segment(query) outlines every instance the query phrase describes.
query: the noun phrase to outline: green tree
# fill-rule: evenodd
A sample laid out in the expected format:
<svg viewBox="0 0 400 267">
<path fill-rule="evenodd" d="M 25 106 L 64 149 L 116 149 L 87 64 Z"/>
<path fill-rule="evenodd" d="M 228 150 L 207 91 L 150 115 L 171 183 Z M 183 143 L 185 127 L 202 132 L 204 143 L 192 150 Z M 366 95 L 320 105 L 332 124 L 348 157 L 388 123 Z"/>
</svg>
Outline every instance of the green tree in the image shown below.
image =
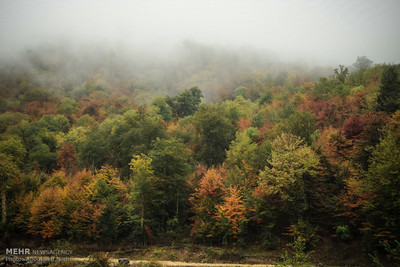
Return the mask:
<svg viewBox="0 0 400 267">
<path fill-rule="evenodd" d="M 339 69 L 336 68 L 334 71 L 334 73 L 336 77 L 336 78 L 340 83 L 344 83 L 347 76 L 349 72 L 347 67 L 342 66 L 344 65 L 339 65 Z"/>
<path fill-rule="evenodd" d="M 126 195 L 128 191 L 125 186 L 121 181 L 117 173 L 117 170 L 105 164 L 96 174 L 96 180 L 89 186 L 91 191 L 89 199 L 95 203 L 102 206 L 101 213 L 97 221 L 97 227 L 99 232 L 98 237 L 101 241 L 110 244 L 118 238 L 121 233 L 121 226 L 124 220 L 125 212 L 123 205 L 126 201 Z"/>
<path fill-rule="evenodd" d="M 378 96 L 377 100 L 378 104 L 378 109 L 390 113 L 394 112 L 400 108 L 400 86 L 399 75 L 396 64 L 387 66 L 382 75 L 381 84 L 381 89 Z"/>
<path fill-rule="evenodd" d="M 50 147 L 47 145 L 42 143 L 37 146 L 34 147 L 29 153 L 29 158 L 31 162 L 36 162 L 42 170 L 49 172 L 51 172 L 56 166 L 57 158 L 57 154 L 53 152 L 50 151 Z"/>
<path fill-rule="evenodd" d="M 20 139 L 13 136 L 14 137 L 7 138 L 6 140 L 0 141 L 0 153 L 3 153 L 7 155 L 13 156 L 15 162 L 20 163 L 22 162 L 27 152 L 21 140 Z"/>
<path fill-rule="evenodd" d="M 133 155 L 137 154 L 146 153 L 151 149 L 151 144 L 157 137 L 162 138 L 165 136 L 165 127 L 159 115 L 143 109 L 138 110 L 130 110 L 125 112 L 123 116 L 112 119 L 108 119 L 102 123 L 100 129 L 107 136 L 106 143 L 106 150 L 109 154 L 108 160 L 109 164 L 121 169 L 121 173 L 124 178 L 129 176 L 129 172 L 128 165 L 131 160 Z"/>
<path fill-rule="evenodd" d="M 24 120 L 27 121 L 29 117 L 27 114 L 25 114 L 18 112 L 12 113 L 14 112 L 6 112 L 1 114 L 0 115 L 0 133 L 1 133 L 5 132 L 10 125 L 15 125 Z"/>
<path fill-rule="evenodd" d="M 145 236 L 145 227 L 147 226 L 156 224 L 155 218 L 152 218 L 152 211 L 158 208 L 160 194 L 157 187 L 159 180 L 154 174 L 154 171 L 151 166 L 152 162 L 151 158 L 143 154 L 133 156 L 133 157 L 129 165 L 132 172 L 131 184 L 129 189 L 130 203 L 128 209 L 130 213 L 128 216 L 128 221 L 133 227 L 133 234 L 143 238 L 143 243 L 146 243 Z"/>
<path fill-rule="evenodd" d="M 385 240 L 388 239 L 395 240 L 400 236 L 399 224 L 400 226 L 400 217 L 399 213 L 400 207 L 400 150 L 399 129 L 387 127 L 384 132 L 384 136 L 376 147 L 372 153 L 371 161 L 367 176 L 367 186 L 365 194 L 371 196 L 364 207 L 367 215 L 367 221 L 372 227 L 372 232 L 376 238 Z M 397 111 L 397 123 L 400 123 L 398 119 L 400 114 Z"/>
<path fill-rule="evenodd" d="M 271 167 L 266 166 L 264 171 L 260 172 L 258 183 L 265 191 L 264 193 L 268 196 L 279 199 L 286 214 L 296 221 L 308 207 L 305 191 L 305 180 L 317 175 L 316 168 L 319 163 L 319 159 L 312 149 L 305 145 L 300 138 L 291 134 L 284 133 L 276 138 L 272 144 L 272 157 L 270 163 Z"/>
<path fill-rule="evenodd" d="M 232 121 L 228 117 L 226 110 L 222 107 L 217 105 L 210 105 L 208 106 L 203 106 L 195 113 L 196 128 L 200 135 L 199 154 L 198 152 L 199 159 L 206 163 L 209 166 L 222 163 L 225 159 L 226 151 L 234 137 L 235 132 L 235 128 Z"/>
<path fill-rule="evenodd" d="M 166 101 L 165 99 L 161 97 L 158 97 L 153 100 L 152 105 L 158 108 L 158 114 L 166 121 L 170 121 L 172 118 L 172 112 L 171 107 L 168 106 Z"/>
<path fill-rule="evenodd" d="M 312 140 L 311 137 L 314 132 L 317 128 L 316 123 L 316 118 L 314 114 L 308 111 L 301 112 L 297 111 L 288 117 L 288 119 L 283 123 L 282 127 L 284 132 L 291 133 L 299 137 L 304 139 L 307 144 L 310 145 Z"/>
<path fill-rule="evenodd" d="M 89 133 L 88 133 L 86 138 L 81 142 L 79 142 L 78 149 L 78 155 L 82 163 L 87 168 L 94 169 L 98 169 L 106 162 L 107 156 L 107 152 L 106 141 L 105 137 L 108 136 L 97 128 L 95 128 Z"/>
<path fill-rule="evenodd" d="M 237 166 L 241 169 L 245 169 L 246 165 L 249 164 L 254 166 L 254 161 L 255 153 L 257 149 L 257 144 L 253 142 L 249 135 L 247 131 L 236 132 L 236 138 L 231 144 L 227 152 L 227 156 L 226 160 L 228 167 L 232 168 L 233 166 Z"/>
<path fill-rule="evenodd" d="M 203 95 L 201 91 L 198 87 L 192 87 L 194 88 L 187 89 L 173 98 L 167 96 L 165 101 L 172 109 L 174 114 L 179 117 L 183 117 L 194 114 L 198 108 L 201 102 L 201 97 L 202 99 Z"/>
<path fill-rule="evenodd" d="M 65 115 L 66 116 L 71 117 L 72 114 L 76 111 L 79 106 L 79 104 L 74 100 L 70 98 L 63 98 L 60 105 L 57 110 L 57 112 Z"/>
<path fill-rule="evenodd" d="M 92 128 L 96 127 L 98 124 L 92 117 L 86 114 L 82 116 L 77 120 L 76 125 L 77 127 L 81 127 Z"/>
<path fill-rule="evenodd" d="M 2 223 L 4 224 L 6 223 L 7 215 L 7 189 L 9 182 L 13 179 L 19 174 L 19 170 L 17 166 L 13 161 L 12 157 L 6 155 L 2 153 L 0 153 L 0 168 L 1 190 L 1 194 L 2 204 L 1 202 L 2 210 Z"/>
<path fill-rule="evenodd" d="M 190 164 L 190 157 L 189 152 L 183 143 L 175 139 L 163 139 L 157 138 L 153 143 L 153 148 L 148 152 L 152 160 L 151 165 L 154 172 L 155 176 L 159 178 L 159 183 L 163 192 L 163 207 L 166 218 L 161 222 L 165 226 L 166 221 L 174 217 L 183 220 L 182 215 L 186 214 L 187 206 L 188 190 L 187 176 L 191 170 Z"/>
</svg>

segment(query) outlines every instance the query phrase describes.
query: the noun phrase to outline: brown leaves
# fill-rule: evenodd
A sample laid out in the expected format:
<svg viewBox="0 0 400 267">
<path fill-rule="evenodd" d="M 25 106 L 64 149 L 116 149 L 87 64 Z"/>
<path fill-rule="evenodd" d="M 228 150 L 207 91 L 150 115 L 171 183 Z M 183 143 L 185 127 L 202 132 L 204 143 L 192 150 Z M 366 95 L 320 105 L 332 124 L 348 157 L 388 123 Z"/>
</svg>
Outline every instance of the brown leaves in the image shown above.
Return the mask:
<svg viewBox="0 0 400 267">
<path fill-rule="evenodd" d="M 69 173 L 73 173 L 75 172 L 77 168 L 76 163 L 77 159 L 76 154 L 76 150 L 75 146 L 71 143 L 64 143 L 59 152 L 57 156 L 57 166 L 65 170 L 67 174 Z"/>
<path fill-rule="evenodd" d="M 51 238 L 57 236 L 61 233 L 63 225 L 62 217 L 64 216 L 66 211 L 65 206 L 63 200 L 63 192 L 62 188 L 58 187 L 48 187 L 43 190 L 38 197 L 34 201 L 31 210 L 32 216 L 30 220 L 30 232 L 39 235 L 45 239 Z"/>
</svg>

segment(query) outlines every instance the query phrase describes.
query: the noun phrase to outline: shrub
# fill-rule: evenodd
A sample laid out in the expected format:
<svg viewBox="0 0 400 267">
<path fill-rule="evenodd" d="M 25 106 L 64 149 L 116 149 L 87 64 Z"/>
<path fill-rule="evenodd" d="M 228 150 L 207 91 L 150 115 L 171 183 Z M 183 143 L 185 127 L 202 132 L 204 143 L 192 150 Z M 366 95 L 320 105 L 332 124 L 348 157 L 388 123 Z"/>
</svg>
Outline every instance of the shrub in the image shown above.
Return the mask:
<svg viewBox="0 0 400 267">
<path fill-rule="evenodd" d="M 305 244 L 305 249 L 310 249 L 314 247 L 318 241 L 319 239 L 318 235 L 316 233 L 316 227 L 314 227 L 309 223 L 300 219 L 297 224 L 291 225 L 289 228 L 289 233 L 286 235 L 293 236 L 295 241 L 299 240 L 303 243 Z"/>
<path fill-rule="evenodd" d="M 348 227 L 349 226 L 338 226 L 335 231 L 336 235 L 340 240 L 345 241 L 350 241 L 352 240 L 352 236 Z"/>
</svg>

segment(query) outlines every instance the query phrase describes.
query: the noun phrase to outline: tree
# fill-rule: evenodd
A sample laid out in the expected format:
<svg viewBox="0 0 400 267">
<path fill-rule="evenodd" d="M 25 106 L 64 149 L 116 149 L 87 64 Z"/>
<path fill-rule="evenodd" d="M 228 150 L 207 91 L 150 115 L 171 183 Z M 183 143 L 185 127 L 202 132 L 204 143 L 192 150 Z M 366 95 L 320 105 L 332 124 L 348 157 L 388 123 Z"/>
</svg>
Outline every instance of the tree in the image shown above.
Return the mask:
<svg viewBox="0 0 400 267">
<path fill-rule="evenodd" d="M 64 226 L 64 222 L 65 208 L 63 198 L 62 187 L 47 187 L 42 190 L 37 198 L 33 201 L 31 209 L 30 228 L 30 232 L 40 236 L 44 239 L 49 239 L 55 237 L 60 236 L 63 230 Z"/>
<path fill-rule="evenodd" d="M 66 217 L 68 218 L 65 224 L 66 231 L 68 231 L 68 235 L 75 240 L 80 241 L 86 239 L 93 240 L 100 235 L 99 226 L 99 220 L 103 213 L 105 205 L 96 201 L 93 194 L 95 191 L 95 185 L 97 178 L 94 174 L 86 170 L 83 170 L 78 172 L 68 179 L 68 183 L 63 189 L 64 199 L 64 203 L 66 210 Z"/>
<path fill-rule="evenodd" d="M 8 156 L 2 153 L 0 153 L 0 168 L 1 194 L 2 204 L 1 202 L 2 210 L 2 223 L 5 224 L 7 219 L 7 186 L 11 179 L 15 178 L 19 173 L 19 170 L 17 166 L 13 161 L 11 156 Z"/>
<path fill-rule="evenodd" d="M 387 66 L 382 75 L 381 84 L 381 89 L 378 96 L 377 100 L 378 104 L 378 110 L 383 111 L 390 113 L 394 112 L 400 108 L 400 86 L 399 75 L 396 64 Z"/>
<path fill-rule="evenodd" d="M 365 117 L 357 114 L 358 115 L 353 115 L 350 117 L 344 122 L 342 130 L 345 137 L 349 139 L 358 139 L 363 131 L 363 130 L 365 123 Z"/>
<path fill-rule="evenodd" d="M 67 117 L 71 117 L 72 114 L 76 111 L 79 106 L 79 104 L 74 100 L 70 98 L 64 97 L 66 98 L 63 98 L 59 107 L 57 110 L 58 113 L 61 113 L 67 116 Z"/>
<path fill-rule="evenodd" d="M 371 67 L 373 63 L 373 61 L 369 59 L 365 56 L 358 56 L 356 62 L 352 64 L 356 69 L 357 70 L 366 69 Z"/>
<path fill-rule="evenodd" d="M 158 108 L 158 114 L 160 114 L 164 121 L 170 121 L 172 118 L 172 114 L 171 107 L 167 105 L 166 101 L 165 99 L 161 97 L 158 97 L 153 100 L 152 105 Z"/>
<path fill-rule="evenodd" d="M 26 114 L 25 114 L 18 112 L 6 112 L 1 114 L 0 115 L 0 133 L 2 133 L 6 131 L 9 126 L 18 124 L 20 122 L 24 120 L 27 121 L 29 118 L 30 117 Z"/>
<path fill-rule="evenodd" d="M 109 136 L 107 132 L 102 131 L 97 127 L 92 130 L 92 131 L 88 133 L 86 137 L 82 142 L 78 143 L 78 149 L 79 153 L 78 154 L 81 162 L 88 168 L 95 169 L 99 168 L 106 162 L 107 158 L 107 152 L 105 136 Z"/>
<path fill-rule="evenodd" d="M 257 149 L 257 144 L 253 142 L 249 135 L 247 131 L 236 132 L 236 139 L 231 142 L 229 149 L 227 152 L 227 157 L 226 161 L 228 166 L 232 168 L 233 166 L 237 166 L 242 169 L 244 169 L 246 163 L 251 165 L 254 161 L 255 153 Z"/>
<path fill-rule="evenodd" d="M 158 178 L 154 176 L 154 171 L 151 167 L 152 159 L 144 154 L 133 156 L 129 165 L 132 172 L 131 184 L 129 190 L 130 201 L 129 208 L 130 213 L 128 219 L 133 227 L 134 234 L 136 233 L 143 238 L 143 243 L 146 243 L 144 234 L 145 226 L 147 226 L 154 223 L 153 219 L 151 215 L 153 210 L 157 207 L 157 203 L 159 199 L 159 193 L 157 189 Z M 140 227 L 141 228 L 138 229 L 138 222 Z"/>
<path fill-rule="evenodd" d="M 183 220 L 182 215 L 186 213 L 185 211 L 187 206 L 188 189 L 187 176 L 191 169 L 189 163 L 190 157 L 189 152 L 183 143 L 173 138 L 171 139 L 162 139 L 158 138 L 152 144 L 153 148 L 148 152 L 152 160 L 151 165 L 154 172 L 155 176 L 159 178 L 160 189 L 163 191 L 163 209 L 166 216 L 162 223 L 164 225 L 167 220 L 173 217 Z"/>
<path fill-rule="evenodd" d="M 117 173 L 117 170 L 108 165 L 104 165 L 100 170 L 96 172 L 96 178 L 93 183 L 89 185 L 90 191 L 89 199 L 95 204 L 103 207 L 99 210 L 100 214 L 96 223 L 99 232 L 98 237 L 101 241 L 109 244 L 117 239 L 120 234 L 121 226 L 124 220 L 125 212 L 123 208 L 123 203 L 128 201 L 126 195 L 128 190 L 123 182 L 120 179 Z M 96 212 L 96 206 L 89 206 L 90 209 L 94 209 Z"/>
<path fill-rule="evenodd" d="M 370 158 L 375 147 L 380 141 L 384 134 L 381 130 L 388 121 L 388 115 L 384 112 L 369 112 L 363 116 L 364 124 L 358 138 L 355 142 L 354 147 L 355 161 L 361 164 L 361 165 L 367 171 L 370 163 Z"/>
<path fill-rule="evenodd" d="M 194 213 L 193 221 L 194 219 L 191 234 L 203 240 L 215 238 L 217 231 L 215 223 L 215 216 L 217 213 L 217 207 L 223 203 L 224 193 L 224 187 L 223 183 L 224 175 L 222 169 L 210 168 L 200 180 L 199 185 L 189 199 L 192 205 L 192 209 Z"/>
<path fill-rule="evenodd" d="M 178 117 L 184 117 L 189 115 L 193 115 L 198 108 L 201 102 L 201 97 L 202 99 L 203 95 L 201 91 L 198 87 L 193 87 L 189 89 L 187 89 L 173 98 L 169 97 L 166 97 L 165 101 L 172 109 L 174 114 Z"/>
<path fill-rule="evenodd" d="M 339 69 L 336 68 L 334 71 L 335 76 L 336 74 L 336 78 L 340 83 L 344 83 L 344 82 L 349 72 L 347 67 L 342 66 L 344 65 L 339 65 Z"/>
<path fill-rule="evenodd" d="M 236 97 L 239 96 L 243 96 L 241 97 L 246 98 L 248 91 L 248 89 L 247 88 L 242 86 L 243 87 L 239 87 L 234 90 L 234 93 Z"/>
<path fill-rule="evenodd" d="M 301 139 L 291 134 L 284 133 L 275 139 L 272 145 L 272 157 L 270 162 L 271 167 L 266 166 L 264 171 L 260 173 L 258 184 L 260 187 L 265 189 L 265 195 L 278 199 L 282 203 L 281 207 L 286 214 L 296 220 L 301 217 L 303 213 L 308 207 L 305 191 L 305 180 L 317 175 L 316 168 L 319 163 L 319 159 L 312 149 L 305 145 Z"/>
<path fill-rule="evenodd" d="M 49 172 L 51 172 L 56 165 L 57 159 L 56 153 L 52 152 L 51 151 L 49 146 L 43 143 L 39 145 L 34 147 L 29 153 L 29 158 L 31 162 L 36 162 L 42 170 Z"/>
<path fill-rule="evenodd" d="M 160 116 L 154 112 L 144 110 L 143 108 L 138 110 L 130 110 L 126 112 L 121 116 L 105 120 L 100 126 L 100 132 L 105 143 L 106 161 L 113 166 L 120 168 L 122 177 L 128 177 L 130 173 L 128 167 L 133 155 L 137 155 L 143 153 L 147 153 L 151 148 L 151 144 L 157 137 L 162 138 L 165 136 L 165 127 Z"/>
<path fill-rule="evenodd" d="M 367 175 L 367 190 L 365 193 L 371 196 L 368 200 L 364 208 L 367 214 L 367 220 L 371 226 L 371 230 L 375 237 L 382 240 L 389 239 L 393 240 L 398 239 L 400 232 L 399 228 L 400 222 L 400 217 L 399 213 L 400 207 L 400 142 L 399 137 L 400 113 L 396 112 L 391 124 L 388 125 L 384 131 L 384 136 L 376 147 L 372 153 L 371 163 Z"/>
<path fill-rule="evenodd" d="M 238 238 L 241 231 L 242 225 L 248 220 L 246 217 L 246 209 L 244 205 L 244 201 L 242 196 L 240 190 L 232 186 L 225 189 L 225 195 L 224 193 L 223 203 L 216 206 L 217 211 L 215 216 L 216 220 L 216 227 L 218 232 L 222 235 L 223 243 L 227 244 L 231 238 Z"/>
<path fill-rule="evenodd" d="M 7 140 L 0 141 L 0 153 L 1 153 L 12 156 L 14 161 L 19 164 L 21 164 L 27 152 L 23 144 L 20 139 L 13 136 L 14 137 L 7 138 Z"/>
<path fill-rule="evenodd" d="M 198 154 L 200 159 L 209 166 L 216 164 L 220 164 L 225 160 L 226 151 L 234 137 L 235 132 L 235 128 L 231 120 L 228 119 L 228 115 L 225 110 L 221 106 L 213 105 L 208 106 L 203 106 L 195 113 L 196 127 L 200 135 L 200 142 Z"/>
<path fill-rule="evenodd" d="M 77 167 L 76 164 L 77 158 L 75 154 L 76 152 L 75 146 L 71 143 L 64 143 L 59 152 L 57 156 L 57 164 L 60 168 L 64 169 L 67 173 L 67 174 L 75 172 Z"/>
<path fill-rule="evenodd" d="M 308 111 L 301 112 L 297 111 L 290 115 L 286 121 L 282 126 L 284 132 L 290 133 L 304 139 L 304 140 L 309 146 L 312 141 L 311 137 L 317 128 L 316 123 L 316 118 L 314 114 Z"/>
</svg>

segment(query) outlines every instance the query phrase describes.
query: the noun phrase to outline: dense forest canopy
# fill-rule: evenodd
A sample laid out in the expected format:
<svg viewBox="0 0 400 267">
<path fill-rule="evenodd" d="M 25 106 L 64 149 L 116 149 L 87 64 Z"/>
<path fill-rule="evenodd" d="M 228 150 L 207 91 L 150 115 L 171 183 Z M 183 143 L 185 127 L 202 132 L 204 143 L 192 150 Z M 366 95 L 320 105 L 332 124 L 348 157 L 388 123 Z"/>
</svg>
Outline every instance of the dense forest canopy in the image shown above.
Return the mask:
<svg viewBox="0 0 400 267">
<path fill-rule="evenodd" d="M 305 249 L 312 249 L 322 236 L 343 244 L 360 241 L 368 253 L 382 246 L 398 248 L 400 237 L 400 168 L 400 94 L 399 65 L 373 63 L 366 57 L 358 57 L 353 66 L 339 66 L 335 69 L 306 67 L 293 64 L 285 65 L 267 58 L 259 58 L 186 42 L 174 60 L 157 59 L 160 63 L 138 57 L 137 64 L 127 63 L 121 55 L 105 51 L 78 55 L 57 47 L 48 47 L 26 51 L 21 60 L 2 66 L 0 74 L 0 118 L 1 232 L 7 243 L 19 238 L 35 238 L 52 241 L 62 238 L 80 242 L 102 242 L 108 244 L 123 240 L 138 244 L 175 242 L 190 237 L 193 242 L 232 245 L 257 244 L 273 250 L 286 235 L 305 244 Z"/>
</svg>

